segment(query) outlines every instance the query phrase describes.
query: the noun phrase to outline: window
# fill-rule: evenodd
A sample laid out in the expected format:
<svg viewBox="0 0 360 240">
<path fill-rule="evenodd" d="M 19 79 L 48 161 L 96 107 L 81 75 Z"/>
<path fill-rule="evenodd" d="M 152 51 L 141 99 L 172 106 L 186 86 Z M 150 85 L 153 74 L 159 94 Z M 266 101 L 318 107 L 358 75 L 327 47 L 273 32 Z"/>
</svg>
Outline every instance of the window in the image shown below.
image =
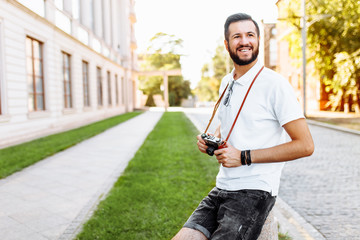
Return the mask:
<svg viewBox="0 0 360 240">
<path fill-rule="evenodd" d="M 108 104 L 111 105 L 112 105 L 112 101 L 111 90 L 111 76 L 110 71 L 107 71 L 107 79 L 108 95 Z"/>
<path fill-rule="evenodd" d="M 119 88 L 118 79 L 118 75 L 115 74 L 115 86 L 116 100 L 116 105 L 119 105 Z"/>
<path fill-rule="evenodd" d="M 103 105 L 103 101 L 102 86 L 102 76 L 101 71 L 102 71 L 100 67 L 97 67 L 97 89 L 98 95 L 97 93 L 98 101 L 98 106 L 102 106 Z"/>
<path fill-rule="evenodd" d="M 106 24 L 107 23 L 106 19 L 107 15 L 106 14 L 102 14 L 102 35 L 103 33 L 102 37 L 105 41 L 106 37 L 106 36 L 108 29 L 105 27 L 107 27 Z M 106 8 L 105 4 L 106 4 L 103 0 L 101 5 L 102 9 L 102 13 L 103 13 L 107 10 L 105 10 Z"/>
<path fill-rule="evenodd" d="M 121 104 L 125 104 L 125 84 L 124 77 L 121 77 Z"/>
<path fill-rule="evenodd" d="M 94 30 L 94 0 L 89 0 L 85 1 L 79 1 L 79 9 L 81 9 L 80 14 L 80 23 L 87 27 L 89 29 Z"/>
<path fill-rule="evenodd" d="M 70 60 L 71 56 L 70 55 L 64 52 L 62 52 L 63 70 L 63 76 L 64 94 L 64 108 L 72 108 L 72 103 L 71 84 L 71 58 Z"/>
<path fill-rule="evenodd" d="M 45 101 L 44 86 L 43 63 L 43 43 L 40 42 L 30 37 L 26 37 L 26 45 L 27 67 L 28 95 L 28 103 L 29 111 L 38 111 L 45 110 Z"/>
<path fill-rule="evenodd" d="M 55 5 L 59 10 L 63 10 L 64 8 L 64 1 L 62 0 L 54 0 Z"/>
<path fill-rule="evenodd" d="M 72 17 L 75 19 L 79 19 L 79 15 L 80 11 L 79 12 L 80 6 L 80 0 L 73 0 L 72 3 Z"/>
<path fill-rule="evenodd" d="M 2 45 L 2 23 L 0 18 L 0 115 L 4 114 L 3 113 L 2 106 L 3 102 L 2 104 L 2 88 L 3 90 L 2 86 L 3 76 L 3 71 L 2 66 L 3 68 L 2 61 L 2 47 L 1 49 Z"/>
<path fill-rule="evenodd" d="M 0 115 L 2 115 L 2 107 L 1 109 L 2 104 L 1 97 L 2 97 L 1 90 L 1 83 L 0 85 Z M 1 80 L 1 79 L 0 78 L 0 80 Z"/>
<path fill-rule="evenodd" d="M 88 62 L 84 61 L 82 61 L 82 67 L 83 85 L 83 94 L 84 100 L 83 98 L 84 103 L 83 103 L 85 107 L 89 107 L 90 106 L 90 102 L 89 85 L 89 77 Z"/>
<path fill-rule="evenodd" d="M 45 16 L 45 1 L 43 0 L 31 0 L 33 1 L 25 0 L 18 0 L 21 4 L 25 6 L 34 12 L 43 17 Z"/>
<path fill-rule="evenodd" d="M 0 85 L 0 116 L 2 114 L 2 110 L 1 105 L 2 105 L 1 96 L 2 96 L 1 91 L 1 83 Z M 1 80 L 1 79 L 0 78 L 0 80 Z"/>
</svg>

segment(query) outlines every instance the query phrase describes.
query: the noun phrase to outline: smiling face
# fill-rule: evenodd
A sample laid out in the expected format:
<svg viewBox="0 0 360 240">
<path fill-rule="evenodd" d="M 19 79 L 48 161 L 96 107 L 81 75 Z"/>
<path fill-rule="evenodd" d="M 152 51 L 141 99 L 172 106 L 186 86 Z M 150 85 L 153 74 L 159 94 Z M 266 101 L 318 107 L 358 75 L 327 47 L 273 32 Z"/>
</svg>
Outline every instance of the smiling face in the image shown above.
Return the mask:
<svg viewBox="0 0 360 240">
<path fill-rule="evenodd" d="M 241 66 L 248 65 L 252 63 L 256 60 L 259 53 L 259 37 L 257 33 L 255 25 L 252 21 L 248 20 L 243 20 L 245 21 L 240 21 L 234 22 L 229 25 L 228 40 L 225 40 L 225 45 L 228 52 L 234 63 Z"/>
</svg>

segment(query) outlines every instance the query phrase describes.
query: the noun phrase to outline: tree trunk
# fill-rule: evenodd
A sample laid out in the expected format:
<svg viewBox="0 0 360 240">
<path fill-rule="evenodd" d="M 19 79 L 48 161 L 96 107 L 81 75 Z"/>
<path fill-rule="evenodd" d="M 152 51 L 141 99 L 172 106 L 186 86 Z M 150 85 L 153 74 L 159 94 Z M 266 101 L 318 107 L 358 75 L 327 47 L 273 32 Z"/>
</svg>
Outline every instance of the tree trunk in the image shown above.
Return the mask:
<svg viewBox="0 0 360 240">
<path fill-rule="evenodd" d="M 360 112 L 359 102 L 358 99 L 359 101 L 357 94 L 357 93 L 353 95 L 353 105 L 354 105 L 353 107 L 356 114 L 359 114 Z"/>
<path fill-rule="evenodd" d="M 345 93 L 344 102 L 345 100 L 344 105 L 344 113 L 348 114 L 350 111 L 349 101 L 350 95 L 346 94 Z"/>
</svg>

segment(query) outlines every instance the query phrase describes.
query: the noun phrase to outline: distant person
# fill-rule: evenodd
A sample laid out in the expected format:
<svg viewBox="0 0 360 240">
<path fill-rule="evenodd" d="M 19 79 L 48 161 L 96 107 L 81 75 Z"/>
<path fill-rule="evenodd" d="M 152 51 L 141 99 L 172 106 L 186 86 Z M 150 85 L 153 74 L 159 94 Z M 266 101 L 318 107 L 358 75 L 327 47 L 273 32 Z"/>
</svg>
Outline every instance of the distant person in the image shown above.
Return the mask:
<svg viewBox="0 0 360 240">
<path fill-rule="evenodd" d="M 234 64 L 232 72 L 224 77 L 219 90 L 220 94 L 226 89 L 219 106 L 219 116 L 220 124 L 214 133 L 215 137 L 225 139 L 228 135 L 248 90 L 248 95 L 230 136 L 224 147 L 215 150 L 214 154 L 220 165 L 219 172 L 216 179 L 216 185 L 202 201 L 178 233 L 173 239 L 180 240 L 200 239 L 223 240 L 248 239 L 256 240 L 260 234 L 264 223 L 275 202 L 279 187 L 281 172 L 285 162 L 303 157 L 310 156 L 314 150 L 314 144 L 300 105 L 297 100 L 292 87 L 287 80 L 275 72 L 263 66 L 258 59 L 260 37 L 258 24 L 248 14 L 240 13 L 228 17 L 224 25 L 225 35 L 224 44 Z M 200 151 L 205 153 L 208 148 L 200 134 L 197 143 Z M 250 86 L 255 78 L 254 84 Z"/>
</svg>

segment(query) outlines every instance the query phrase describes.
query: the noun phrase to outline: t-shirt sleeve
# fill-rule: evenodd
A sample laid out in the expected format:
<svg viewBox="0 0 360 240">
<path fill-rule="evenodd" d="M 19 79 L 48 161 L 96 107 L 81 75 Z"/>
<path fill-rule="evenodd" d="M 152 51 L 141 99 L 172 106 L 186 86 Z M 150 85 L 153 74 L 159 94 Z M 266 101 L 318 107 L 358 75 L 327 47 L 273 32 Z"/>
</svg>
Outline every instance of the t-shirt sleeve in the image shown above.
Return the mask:
<svg viewBox="0 0 360 240">
<path fill-rule="evenodd" d="M 287 80 L 282 78 L 278 83 L 276 87 L 275 101 L 274 105 L 274 111 L 279 122 L 281 126 L 285 125 L 287 123 L 297 119 L 304 118 L 303 112 L 299 102 L 297 99 L 293 88 Z"/>
</svg>

